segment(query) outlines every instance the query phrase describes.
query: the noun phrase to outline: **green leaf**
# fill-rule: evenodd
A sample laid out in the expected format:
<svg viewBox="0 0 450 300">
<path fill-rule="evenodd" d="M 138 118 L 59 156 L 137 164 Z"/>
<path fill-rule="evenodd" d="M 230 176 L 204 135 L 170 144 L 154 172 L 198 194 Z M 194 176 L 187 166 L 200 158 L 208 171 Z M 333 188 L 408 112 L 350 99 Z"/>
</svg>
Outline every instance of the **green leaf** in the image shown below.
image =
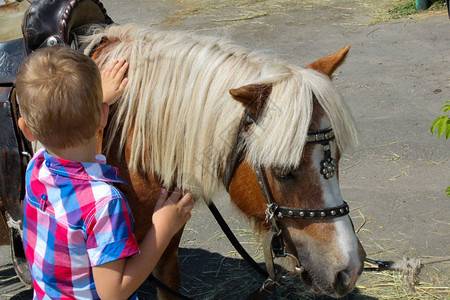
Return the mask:
<svg viewBox="0 0 450 300">
<path fill-rule="evenodd" d="M 432 134 L 433 133 L 434 133 L 435 130 L 439 123 L 442 118 L 443 117 L 437 117 L 434 121 L 430 129 Z"/>
<path fill-rule="evenodd" d="M 450 136 L 450 120 L 447 120 L 447 126 L 445 132 L 445 136 L 447 140 Z"/>
<path fill-rule="evenodd" d="M 450 186 L 448 186 L 446 190 L 446 193 L 449 198 L 450 196 Z"/>
<path fill-rule="evenodd" d="M 447 125 L 447 119 L 443 118 L 439 121 L 438 136 L 441 137 L 443 135 L 446 129 Z"/>
<path fill-rule="evenodd" d="M 442 115 L 447 111 L 449 111 L 450 109 L 450 104 L 447 104 L 443 106 L 441 110 Z M 450 103 L 450 100 L 447 100 L 444 102 L 449 103 Z"/>
<path fill-rule="evenodd" d="M 446 105 L 442 107 L 442 109 L 441 113 L 444 114 L 445 112 L 450 110 L 450 105 Z"/>
</svg>

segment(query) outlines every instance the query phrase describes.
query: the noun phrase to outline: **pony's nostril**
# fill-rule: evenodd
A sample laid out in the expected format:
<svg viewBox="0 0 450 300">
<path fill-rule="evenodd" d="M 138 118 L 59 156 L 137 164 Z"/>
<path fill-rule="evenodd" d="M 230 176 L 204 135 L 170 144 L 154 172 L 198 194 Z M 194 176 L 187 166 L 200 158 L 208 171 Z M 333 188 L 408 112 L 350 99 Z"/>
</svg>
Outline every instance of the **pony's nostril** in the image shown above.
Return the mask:
<svg viewBox="0 0 450 300">
<path fill-rule="evenodd" d="M 336 275 L 335 281 L 333 285 L 335 291 L 338 295 L 342 296 L 350 292 L 352 279 L 351 276 L 351 271 L 349 270 L 345 270 L 338 272 Z"/>
</svg>

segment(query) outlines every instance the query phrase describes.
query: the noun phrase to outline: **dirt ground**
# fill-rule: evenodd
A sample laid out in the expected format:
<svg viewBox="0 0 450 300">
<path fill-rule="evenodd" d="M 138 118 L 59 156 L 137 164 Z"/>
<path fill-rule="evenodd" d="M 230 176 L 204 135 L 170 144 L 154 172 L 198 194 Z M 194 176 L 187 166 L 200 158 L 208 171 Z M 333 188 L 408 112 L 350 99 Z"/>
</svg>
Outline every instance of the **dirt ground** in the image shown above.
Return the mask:
<svg viewBox="0 0 450 300">
<path fill-rule="evenodd" d="M 450 183 L 450 142 L 429 133 L 431 124 L 450 95 L 450 21 L 444 10 L 432 11 L 397 20 L 390 20 L 387 10 L 400 1 L 316 0 L 303 1 L 281 0 L 235 0 L 229 1 L 189 0 L 137 1 L 111 0 L 104 4 L 116 23 L 137 23 L 169 30 L 179 29 L 196 31 L 201 34 L 222 36 L 253 49 L 267 53 L 302 66 L 338 50 L 347 44 L 352 46 L 346 61 L 335 73 L 334 82 L 340 89 L 352 111 L 360 132 L 360 145 L 354 152 L 346 154 L 341 161 L 340 181 L 342 194 L 352 209 L 351 214 L 360 239 L 369 257 L 382 260 L 400 260 L 405 257 L 436 258 L 450 255 L 450 199 L 445 194 L 445 189 Z M 261 284 L 261 279 L 236 253 L 204 205 L 198 203 L 183 237 L 180 253 L 182 272 L 182 287 L 181 292 L 195 299 L 242 299 Z M 345 299 L 450 299 L 450 264 L 446 262 L 423 266 L 415 293 L 408 290 L 400 275 L 395 273 L 364 273 L 357 284 L 357 289 Z M 237 236 L 256 260 L 263 262 L 263 257 L 258 238 L 252 235 L 252 229 L 247 222 L 229 203 L 227 194 L 222 190 L 214 200 Z M 24 290 L 13 275 L 6 245 L 0 248 L 0 295 L 5 299 L 29 299 L 30 292 Z M 270 299 L 328 299 L 303 293 L 298 279 L 290 279 Z M 154 288 L 150 283 L 140 289 L 140 299 L 154 299 Z"/>
</svg>

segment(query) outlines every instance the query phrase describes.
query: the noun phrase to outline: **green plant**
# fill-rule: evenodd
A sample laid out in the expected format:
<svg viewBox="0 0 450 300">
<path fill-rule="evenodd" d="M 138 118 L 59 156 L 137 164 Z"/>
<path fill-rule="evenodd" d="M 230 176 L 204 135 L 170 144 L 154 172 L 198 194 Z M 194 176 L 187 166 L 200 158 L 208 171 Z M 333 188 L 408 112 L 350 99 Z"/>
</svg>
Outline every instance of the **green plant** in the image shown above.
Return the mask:
<svg viewBox="0 0 450 300">
<path fill-rule="evenodd" d="M 389 14 L 390 14 L 391 18 L 396 19 L 406 17 L 409 15 L 417 13 L 416 7 L 415 5 L 415 1 L 408 1 L 408 2 L 394 6 L 394 8 L 388 10 Z"/>
<path fill-rule="evenodd" d="M 431 132 L 434 133 L 437 128 L 437 133 L 439 137 L 440 138 L 443 134 L 447 140 L 450 136 L 450 120 L 449 116 L 447 112 L 450 112 L 450 100 L 446 100 L 447 104 L 442 107 L 441 112 L 441 116 L 436 118 L 430 128 Z M 450 185 L 446 190 L 446 194 L 450 197 Z"/>
<path fill-rule="evenodd" d="M 441 116 L 436 118 L 433 123 L 430 129 L 433 134 L 437 129 L 438 136 L 440 137 L 445 134 L 445 138 L 448 139 L 450 136 L 450 119 L 448 115 L 449 114 L 444 114 L 450 110 L 450 100 L 446 100 L 446 103 L 449 103 L 449 104 L 444 105 L 441 110 Z"/>
<path fill-rule="evenodd" d="M 406 1 L 402 1 L 402 3 L 394 6 L 393 8 L 388 10 L 388 12 L 392 19 L 397 19 L 404 18 L 410 15 L 415 14 L 419 12 L 416 8 L 416 1 L 414 0 L 410 0 Z M 445 0 L 429 0 L 430 3 L 433 9 L 441 9 L 445 8 Z"/>
</svg>

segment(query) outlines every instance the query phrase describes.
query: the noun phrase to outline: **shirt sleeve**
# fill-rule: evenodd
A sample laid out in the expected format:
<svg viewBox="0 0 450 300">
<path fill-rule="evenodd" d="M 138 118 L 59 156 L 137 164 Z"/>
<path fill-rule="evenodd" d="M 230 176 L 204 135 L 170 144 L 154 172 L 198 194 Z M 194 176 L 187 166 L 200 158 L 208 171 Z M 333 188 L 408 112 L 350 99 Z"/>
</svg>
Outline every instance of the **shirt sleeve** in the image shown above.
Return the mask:
<svg viewBox="0 0 450 300">
<path fill-rule="evenodd" d="M 104 206 L 99 207 L 86 225 L 86 229 L 87 239 L 86 243 L 88 255 L 91 262 L 91 266 L 95 266 L 138 254 L 139 250 L 137 242 L 133 232 L 133 218 L 127 202 L 124 198 L 117 198 L 107 202 Z"/>
</svg>

